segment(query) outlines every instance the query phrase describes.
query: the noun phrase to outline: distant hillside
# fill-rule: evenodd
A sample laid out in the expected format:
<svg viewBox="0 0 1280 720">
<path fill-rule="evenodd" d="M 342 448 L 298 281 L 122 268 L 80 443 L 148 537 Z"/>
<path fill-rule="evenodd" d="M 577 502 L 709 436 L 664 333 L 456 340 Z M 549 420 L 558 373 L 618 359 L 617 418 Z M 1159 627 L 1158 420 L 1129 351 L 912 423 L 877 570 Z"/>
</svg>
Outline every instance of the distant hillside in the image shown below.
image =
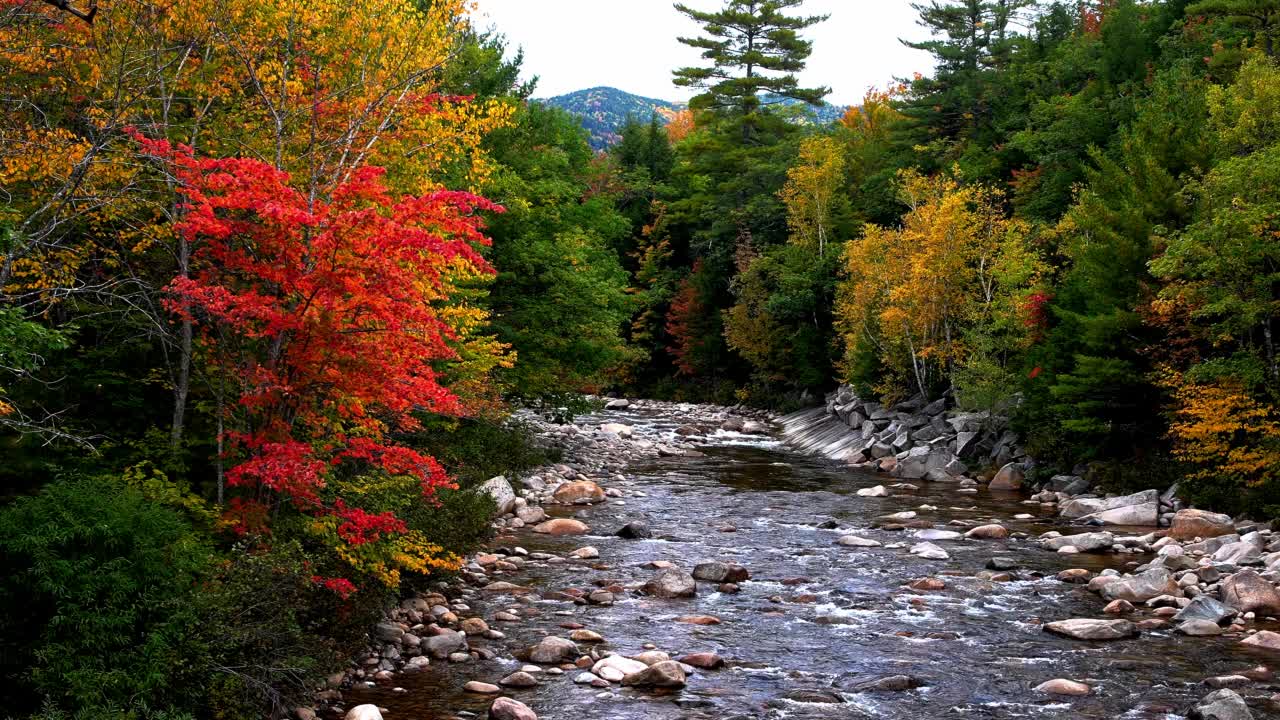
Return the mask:
<svg viewBox="0 0 1280 720">
<path fill-rule="evenodd" d="M 620 139 L 620 132 L 629 115 L 646 122 L 655 111 L 664 123 L 685 107 L 685 103 L 668 101 L 635 95 L 610 87 L 595 87 L 541 100 L 550 105 L 561 108 L 582 118 L 582 125 L 588 130 L 592 147 L 599 150 L 608 148 Z M 807 122 L 826 124 L 838 120 L 847 108 L 828 104 L 818 108 L 805 107 L 803 111 Z M 797 101 L 785 100 L 783 104 L 798 105 Z"/>
</svg>

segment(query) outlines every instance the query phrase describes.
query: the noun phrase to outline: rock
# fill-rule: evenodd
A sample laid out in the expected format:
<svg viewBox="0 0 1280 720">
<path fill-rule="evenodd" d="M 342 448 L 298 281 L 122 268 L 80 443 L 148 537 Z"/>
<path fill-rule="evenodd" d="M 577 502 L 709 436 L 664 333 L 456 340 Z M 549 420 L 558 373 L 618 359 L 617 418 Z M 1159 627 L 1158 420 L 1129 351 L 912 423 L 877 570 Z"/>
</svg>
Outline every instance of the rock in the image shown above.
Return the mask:
<svg viewBox="0 0 1280 720">
<path fill-rule="evenodd" d="M 1025 476 L 1020 465 L 1013 463 L 1009 463 L 1000 468 L 989 484 L 989 489 L 994 490 L 1016 490 L 1021 489 Z"/>
<path fill-rule="evenodd" d="M 650 529 L 644 522 L 638 521 L 632 521 L 627 523 L 615 533 L 617 537 L 628 539 L 646 539 L 652 537 Z"/>
<path fill-rule="evenodd" d="M 480 694 L 497 694 L 501 692 L 501 688 L 496 685 L 477 681 L 470 681 L 464 684 L 464 691 Z"/>
<path fill-rule="evenodd" d="M 1214 636 L 1222 634 L 1224 631 L 1217 623 L 1209 620 L 1197 619 L 1190 619 L 1179 624 L 1176 629 L 1183 634 L 1190 636 Z"/>
<path fill-rule="evenodd" d="M 504 476 L 496 476 L 477 487 L 477 492 L 488 495 L 493 501 L 495 505 L 495 514 L 500 516 L 510 512 L 516 507 L 516 493 Z"/>
<path fill-rule="evenodd" d="M 519 508 L 515 511 L 516 517 L 527 525 L 535 525 L 545 520 L 547 517 L 545 510 L 540 506 L 527 506 L 523 508 Z"/>
<path fill-rule="evenodd" d="M 799 688 L 787 692 L 780 697 L 784 700 L 798 703 L 813 704 L 841 704 L 846 701 L 838 694 L 833 691 L 816 688 Z"/>
<path fill-rule="evenodd" d="M 1089 582 L 1092 577 L 1092 573 L 1086 569 L 1082 568 L 1073 568 L 1060 571 L 1055 578 L 1061 582 L 1077 584 L 1084 584 Z"/>
<path fill-rule="evenodd" d="M 959 540 L 964 536 L 961 533 L 954 531 L 934 529 L 922 529 L 913 534 L 915 538 L 927 541 L 942 541 Z"/>
<path fill-rule="evenodd" d="M 1175 540 L 1188 541 L 1198 538 L 1207 539 L 1235 533 L 1234 523 L 1229 515 L 1215 513 L 1194 509 L 1184 509 L 1178 511 L 1174 516 L 1168 535 Z"/>
<path fill-rule="evenodd" d="M 695 579 L 715 583 L 740 583 L 749 579 L 750 575 L 746 568 L 740 565 L 715 561 L 699 563 L 694 569 L 692 575 Z"/>
<path fill-rule="evenodd" d="M 640 672 L 649 667 L 643 663 L 617 655 L 612 655 L 595 663 L 591 669 L 592 673 L 607 680 L 616 682 L 621 680 L 626 676 Z"/>
<path fill-rule="evenodd" d="M 557 664 L 561 662 L 576 659 L 579 654 L 576 644 L 568 639 L 552 636 L 548 636 L 541 639 L 538 644 L 529 649 L 529 657 L 530 661 L 541 664 Z"/>
<path fill-rule="evenodd" d="M 1080 498 L 1071 500 L 1061 505 L 1059 511 L 1060 516 L 1071 519 L 1078 518 L 1130 506 L 1158 503 L 1158 493 L 1154 489 L 1125 496 L 1113 498 Z"/>
<path fill-rule="evenodd" d="M 1241 641 L 1241 645 L 1272 651 L 1280 652 L 1280 633 L 1264 630 L 1256 633 Z"/>
<path fill-rule="evenodd" d="M 923 592 L 938 591 L 944 590 L 946 586 L 944 581 L 938 578 L 926 577 L 914 581 L 908 585 L 910 589 Z"/>
<path fill-rule="evenodd" d="M 1092 552 L 1111 548 L 1115 541 L 1114 535 L 1109 532 L 1091 532 L 1042 540 L 1041 544 L 1047 549 L 1056 551 L 1068 546 L 1074 547 L 1081 552 Z"/>
<path fill-rule="evenodd" d="M 1126 614 L 1134 612 L 1135 606 L 1127 600 L 1114 600 L 1104 607 L 1103 612 L 1110 614 Z"/>
<path fill-rule="evenodd" d="M 496 699 L 489 709 L 488 717 L 492 720 L 538 720 L 537 715 L 526 705 L 510 698 L 501 697 Z"/>
<path fill-rule="evenodd" d="M 878 485 L 873 487 L 860 489 L 856 492 L 857 496 L 864 497 L 887 497 L 889 494 L 888 490 L 882 485 Z"/>
<path fill-rule="evenodd" d="M 589 672 L 583 672 L 576 676 L 573 681 L 575 684 L 584 685 L 591 685 L 594 687 L 607 687 L 609 682 Z"/>
<path fill-rule="evenodd" d="M 675 619 L 677 623 L 706 626 L 713 625 L 717 625 L 722 622 L 719 618 L 707 615 L 693 615 L 689 616 L 682 616 Z"/>
<path fill-rule="evenodd" d="M 382 720 L 382 716 L 379 709 L 376 705 L 368 704 L 363 704 L 350 708 L 344 716 L 344 720 Z"/>
<path fill-rule="evenodd" d="M 847 692 L 856 693 L 885 691 L 892 692 L 899 692 L 914 689 L 923 685 L 918 679 L 905 675 L 895 675 L 876 678 L 861 680 L 847 687 Z"/>
<path fill-rule="evenodd" d="M 588 480 L 581 480 L 563 484 L 553 492 L 553 496 L 556 501 L 564 504 L 587 503 L 596 503 L 603 502 L 606 498 L 604 490 L 595 482 Z"/>
<path fill-rule="evenodd" d="M 588 533 L 590 530 L 589 526 L 580 521 L 568 518 L 556 518 L 539 524 L 533 528 L 533 532 L 555 536 L 580 535 Z"/>
<path fill-rule="evenodd" d="M 1058 635 L 1081 640 L 1116 640 L 1134 637 L 1138 635 L 1137 627 L 1132 623 L 1126 620 L 1106 620 L 1080 618 L 1047 623 L 1043 626 L 1044 630 Z"/>
<path fill-rule="evenodd" d="M 1228 543 L 1214 552 L 1211 559 L 1215 564 L 1225 564 L 1237 566 L 1256 564 L 1261 563 L 1261 553 L 1258 546 L 1252 542 L 1243 540 L 1238 542 Z"/>
<path fill-rule="evenodd" d="M 1159 511 L 1158 504 L 1154 502 L 1128 505 L 1083 516 L 1077 519 L 1085 522 L 1092 521 L 1106 525 L 1139 526 L 1154 526 L 1158 524 Z"/>
<path fill-rule="evenodd" d="M 1222 689 L 1212 692 L 1204 697 L 1189 716 L 1195 720 L 1252 720 L 1253 716 L 1247 704 L 1240 695 L 1229 689 Z"/>
<path fill-rule="evenodd" d="M 375 634 L 378 639 L 387 642 L 395 643 L 399 642 L 405 633 L 405 629 L 396 623 L 390 622 L 383 622 L 375 625 Z"/>
<path fill-rule="evenodd" d="M 624 439 L 631 438 L 633 434 L 633 427 L 622 423 L 605 423 L 600 426 L 601 432 L 612 434 Z"/>
<path fill-rule="evenodd" d="M 679 662 L 668 660 L 651 665 L 640 671 L 623 676 L 622 685 L 627 686 L 669 688 L 677 688 L 684 687 L 686 683 L 686 675 Z"/>
<path fill-rule="evenodd" d="M 1172 619 L 1176 622 L 1184 622 L 1190 620 L 1203 620 L 1218 624 L 1234 616 L 1236 612 L 1217 600 L 1207 595 L 1197 595 L 1186 607 L 1180 610 Z"/>
<path fill-rule="evenodd" d="M 836 540 L 836 544 L 847 547 L 882 547 L 882 542 L 852 534 L 842 536 Z"/>
<path fill-rule="evenodd" d="M 631 404 L 629 400 L 625 399 L 615 399 L 607 402 L 605 405 L 605 410 L 617 410 L 629 408 Z"/>
<path fill-rule="evenodd" d="M 592 546 L 587 546 L 585 547 L 579 548 L 569 553 L 568 557 L 574 559 L 598 559 L 600 556 L 599 550 Z"/>
<path fill-rule="evenodd" d="M 1171 573 L 1165 567 L 1154 567 L 1139 574 L 1120 578 L 1106 584 L 1101 591 L 1102 597 L 1107 600 L 1123 599 L 1134 603 L 1143 602 L 1162 595 L 1182 595 L 1179 588 Z"/>
<path fill-rule="evenodd" d="M 956 459 L 952 454 L 944 449 L 933 448 L 929 446 L 918 445 L 908 450 L 906 456 L 899 456 L 897 464 L 893 472 L 894 476 L 909 479 L 924 479 L 934 473 L 945 473 L 945 469 Z"/>
<path fill-rule="evenodd" d="M 644 593 L 654 597 L 669 599 L 692 597 L 696 594 L 696 582 L 692 576 L 677 568 L 668 568 L 661 571 L 653 578 L 646 582 L 642 589 Z"/>
<path fill-rule="evenodd" d="M 693 667 L 703 669 L 716 669 L 724 666 L 725 662 L 723 658 L 716 654 L 711 652 L 701 652 L 697 653 L 692 653 L 679 658 L 680 662 Z"/>
<path fill-rule="evenodd" d="M 965 537 L 972 539 L 1003 539 L 1008 538 L 1009 534 L 1008 529 L 998 524 L 989 524 L 975 527 L 965 533 Z"/>
<path fill-rule="evenodd" d="M 539 684 L 538 680 L 529 672 L 521 671 L 517 671 L 505 677 L 499 681 L 499 685 L 504 687 L 523 688 L 535 687 Z"/>
<path fill-rule="evenodd" d="M 575 642 L 592 644 L 604 642 L 604 638 L 600 634 L 590 630 L 584 629 L 577 629 L 570 632 L 570 639 Z"/>
<path fill-rule="evenodd" d="M 1242 613 L 1254 612 L 1260 615 L 1280 616 L 1280 593 L 1273 584 L 1251 569 L 1245 569 L 1227 577 L 1221 581 L 1220 592 L 1224 604 Z"/>
<path fill-rule="evenodd" d="M 466 618 L 460 622 L 459 628 L 466 636 L 481 636 L 488 632 L 490 628 L 484 620 L 480 618 Z"/>
<path fill-rule="evenodd" d="M 466 636 L 462 633 L 449 630 L 445 630 L 439 634 L 424 639 L 423 645 L 425 645 L 427 654 L 438 659 L 447 659 L 452 653 L 462 651 L 467 648 Z"/>
<path fill-rule="evenodd" d="M 1086 696 L 1090 694 L 1091 690 L 1089 685 L 1079 682 L 1066 679 L 1054 679 L 1042 683 L 1035 688 L 1035 691 L 1047 694 L 1069 696 Z"/>
<path fill-rule="evenodd" d="M 922 542 L 911 547 L 909 551 L 912 554 L 924 559 L 937 560 L 944 560 L 949 559 L 949 555 L 940 547 L 929 542 Z"/>
</svg>

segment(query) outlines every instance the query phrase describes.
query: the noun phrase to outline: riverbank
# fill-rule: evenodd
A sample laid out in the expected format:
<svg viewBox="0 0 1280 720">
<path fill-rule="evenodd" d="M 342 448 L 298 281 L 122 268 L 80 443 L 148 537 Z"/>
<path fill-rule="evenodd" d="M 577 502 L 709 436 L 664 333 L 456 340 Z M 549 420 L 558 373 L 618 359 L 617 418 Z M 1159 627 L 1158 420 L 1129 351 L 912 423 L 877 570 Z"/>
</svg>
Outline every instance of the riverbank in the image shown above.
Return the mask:
<svg viewBox="0 0 1280 720">
<path fill-rule="evenodd" d="M 490 550 L 475 557 L 457 582 L 407 602 L 377 630 L 380 639 L 331 693 L 333 716 L 366 704 L 385 707 L 387 720 L 469 717 L 490 712 L 498 695 L 497 717 L 529 717 L 516 701 L 541 718 L 920 717 L 954 708 L 978 717 L 1176 717 L 1190 712 L 1217 682 L 1262 716 L 1276 710 L 1275 681 L 1257 667 L 1280 657 L 1239 642 L 1277 627 L 1262 612 L 1231 614 L 1222 635 L 1187 637 L 1169 623 L 1179 599 L 1192 600 L 1184 570 L 1170 571 L 1179 591 L 1158 602 L 1132 601 L 1126 615 L 1103 614 L 1104 601 L 1089 591 L 1141 572 L 1139 562 L 1173 543 L 1114 531 L 1110 543 L 1064 553 L 1056 539 L 1081 534 L 1049 504 L 985 485 L 960 495 L 955 483 L 886 482 L 866 470 L 795 456 L 775 438 L 739 432 L 752 420 L 719 408 L 637 402 L 541 432 L 565 450 L 564 463 L 514 480 L 511 507 Z M 1224 591 L 1220 578 L 1199 590 L 1207 598 Z M 1071 634 L 1115 635 L 1116 640 L 1076 640 Z M 1233 696 L 1210 701 L 1235 708 Z"/>
</svg>

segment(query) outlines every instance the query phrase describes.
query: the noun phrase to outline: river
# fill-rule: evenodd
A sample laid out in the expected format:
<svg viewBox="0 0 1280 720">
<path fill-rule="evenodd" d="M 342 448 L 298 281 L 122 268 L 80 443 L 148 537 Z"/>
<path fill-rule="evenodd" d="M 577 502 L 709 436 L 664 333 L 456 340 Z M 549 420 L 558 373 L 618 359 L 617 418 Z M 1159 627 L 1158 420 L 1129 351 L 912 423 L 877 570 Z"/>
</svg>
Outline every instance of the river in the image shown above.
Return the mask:
<svg viewBox="0 0 1280 720">
<path fill-rule="evenodd" d="M 591 507 L 547 507 L 553 517 L 577 517 L 595 529 L 586 537 L 546 537 L 522 531 L 495 539 L 494 546 L 563 555 L 586 544 L 599 549 L 600 558 L 589 563 L 538 563 L 500 578 L 543 591 L 616 583 L 632 587 L 654 575 L 650 561 L 667 560 L 689 570 L 698 562 L 717 559 L 743 564 L 752 574 L 737 594 L 725 594 L 702 582 L 694 600 L 661 600 L 624 592 L 609 608 L 560 601 L 477 596 L 467 601 L 485 619 L 506 608 L 519 608 L 523 622 L 492 624 L 508 636 L 504 641 L 488 641 L 498 659 L 465 664 L 434 663 L 423 673 L 400 676 L 392 686 L 347 691 L 347 705 L 370 702 L 386 708 L 386 720 L 427 720 L 483 716 L 492 699 L 461 690 L 467 680 L 494 682 L 523 665 L 511 655 L 549 633 L 567 635 L 560 623 L 577 623 L 603 635 L 608 650 L 631 656 L 651 645 L 674 656 L 710 650 L 726 658 L 726 668 L 695 673 L 684 690 L 661 693 L 617 687 L 605 690 L 572 683 L 577 671 L 546 678 L 535 688 L 507 693 L 532 707 L 543 720 L 614 719 L 654 720 L 748 718 L 1179 718 L 1206 692 L 1203 680 L 1257 666 L 1269 658 L 1238 647 L 1238 639 L 1180 637 L 1171 629 L 1143 633 L 1139 639 L 1093 644 L 1043 633 L 1042 622 L 1078 617 L 1101 617 L 1102 600 L 1079 585 L 1060 582 L 1053 575 L 1073 566 L 1097 571 L 1142 559 L 1135 555 L 1061 555 L 1043 550 L 1027 539 L 940 541 L 950 560 L 924 560 L 908 554 L 912 531 L 870 530 L 874 517 L 912 509 L 941 529 L 951 522 L 997 522 L 1030 538 L 1063 526 L 1020 493 L 957 494 L 955 486 L 919 483 L 920 489 L 883 498 L 857 497 L 856 490 L 896 481 L 792 452 L 776 440 L 719 432 L 707 437 L 702 456 L 652 459 L 628 467 L 624 480 L 611 482 L 625 497 Z M 647 408 L 578 418 L 584 428 L 608 421 L 632 424 L 638 437 L 666 438 L 681 420 L 660 409 Z M 1033 691 L 1037 684 L 1064 677 L 1091 685 L 1088 697 L 1051 697 Z M 912 676 L 920 687 L 902 691 L 852 692 L 858 681 L 896 675 Z M 1014 559 L 1018 567 L 1012 581 L 998 582 L 977 577 L 993 556 Z M 647 521 L 655 537 L 647 540 L 622 540 L 611 533 L 630 519 Z M 893 547 L 847 548 L 833 542 L 850 530 Z M 924 576 L 941 578 L 946 589 L 917 593 L 905 585 Z M 690 614 L 719 617 L 718 625 L 691 625 L 675 621 Z M 845 531 L 818 527 L 836 520 Z"/>
</svg>

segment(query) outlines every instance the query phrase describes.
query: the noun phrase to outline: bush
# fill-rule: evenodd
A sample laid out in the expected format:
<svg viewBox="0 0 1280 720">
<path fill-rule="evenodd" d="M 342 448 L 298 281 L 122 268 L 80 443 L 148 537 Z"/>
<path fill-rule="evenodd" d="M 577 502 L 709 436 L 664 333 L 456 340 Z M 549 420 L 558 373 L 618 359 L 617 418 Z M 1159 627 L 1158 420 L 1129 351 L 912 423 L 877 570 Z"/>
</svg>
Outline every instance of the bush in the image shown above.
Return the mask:
<svg viewBox="0 0 1280 720">
<path fill-rule="evenodd" d="M 2 693 L 7 710 L 37 711 L 41 696 L 46 700 L 45 713 L 131 718 L 150 714 L 141 707 L 162 711 L 189 703 L 203 676 L 205 650 L 195 637 L 201 620 L 192 601 L 194 587 L 211 562 L 211 550 L 179 513 L 153 504 L 121 482 L 75 479 L 54 482 L 36 496 L 21 498 L 0 513 L 0 659 L 6 682 Z"/>
</svg>

